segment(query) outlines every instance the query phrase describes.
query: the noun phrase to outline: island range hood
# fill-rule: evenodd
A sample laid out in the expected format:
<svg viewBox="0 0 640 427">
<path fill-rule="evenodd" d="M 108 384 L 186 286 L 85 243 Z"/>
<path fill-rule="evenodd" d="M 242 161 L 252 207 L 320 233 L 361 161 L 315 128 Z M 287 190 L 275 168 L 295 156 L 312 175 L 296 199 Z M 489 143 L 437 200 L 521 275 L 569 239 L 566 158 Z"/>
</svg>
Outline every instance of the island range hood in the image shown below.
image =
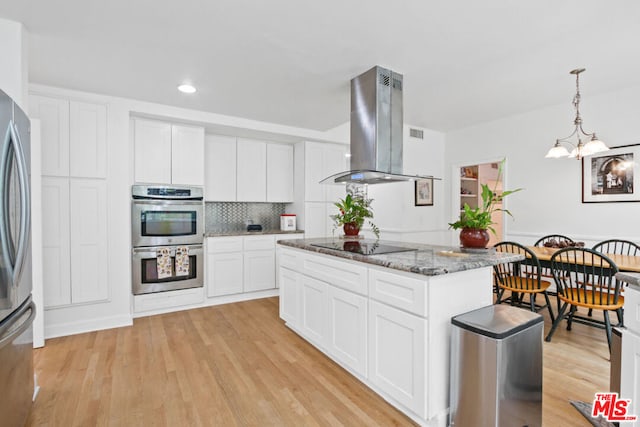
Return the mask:
<svg viewBox="0 0 640 427">
<path fill-rule="evenodd" d="M 403 76 L 390 70 L 377 66 L 351 80 L 350 151 L 351 149 L 350 166 L 351 170 L 338 173 L 323 179 L 320 183 L 343 183 L 374 184 L 416 180 L 425 178 L 436 179 L 431 176 L 403 175 Z"/>
</svg>

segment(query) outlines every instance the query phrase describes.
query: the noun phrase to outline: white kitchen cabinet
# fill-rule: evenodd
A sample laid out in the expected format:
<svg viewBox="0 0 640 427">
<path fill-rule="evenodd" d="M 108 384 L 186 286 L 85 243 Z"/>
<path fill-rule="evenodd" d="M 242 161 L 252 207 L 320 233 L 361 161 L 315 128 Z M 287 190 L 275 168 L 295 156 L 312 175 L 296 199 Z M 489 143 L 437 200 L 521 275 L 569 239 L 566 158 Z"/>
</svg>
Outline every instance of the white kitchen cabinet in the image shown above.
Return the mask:
<svg viewBox="0 0 640 427">
<path fill-rule="evenodd" d="M 107 113 L 107 106 L 90 103 L 71 101 L 69 106 L 70 110 L 70 130 L 69 145 L 70 167 L 69 173 L 71 177 L 105 178 L 107 169 L 107 133 L 106 129 Z"/>
<path fill-rule="evenodd" d="M 30 95 L 30 116 L 41 120 L 42 156 L 42 174 L 48 176 L 105 178 L 107 167 L 107 133 L 106 129 L 107 113 L 106 105 L 69 100 L 60 98 L 36 95 Z"/>
<path fill-rule="evenodd" d="M 300 323 L 299 327 L 302 334 L 309 340 L 322 348 L 326 347 L 326 343 L 328 324 L 327 320 L 328 300 L 328 284 L 305 275 L 300 275 L 300 289 L 301 295 L 300 300 L 301 304 Z"/>
<path fill-rule="evenodd" d="M 631 399 L 627 414 L 631 414 L 639 416 L 638 420 L 629 425 L 636 427 L 640 426 L 640 383 L 638 380 L 640 377 L 640 290 L 636 287 L 630 286 L 625 289 L 625 301 L 624 306 L 625 326 L 627 328 L 623 331 L 621 353 L 620 398 Z"/>
<path fill-rule="evenodd" d="M 301 295 L 300 288 L 298 281 L 298 273 L 286 268 L 280 267 L 279 272 L 279 313 L 281 318 L 289 325 L 295 328 L 298 328 L 300 324 L 300 308 L 301 304 L 299 299 Z"/>
<path fill-rule="evenodd" d="M 266 202 L 266 142 L 248 139 L 238 138 L 237 143 L 237 201 L 254 202 Z"/>
<path fill-rule="evenodd" d="M 108 235 L 107 226 L 107 186 L 105 180 L 95 179 L 82 179 L 70 178 L 70 220 L 72 225 L 70 234 L 71 278 L 71 303 L 84 303 L 104 300 L 108 299 L 107 268 Z"/>
<path fill-rule="evenodd" d="M 428 383 L 426 376 L 426 365 L 425 342 L 426 320 L 422 318 L 374 301 L 370 301 L 369 310 L 369 361 L 368 380 L 381 390 L 423 418 L 426 416 L 426 409 L 425 388 Z"/>
<path fill-rule="evenodd" d="M 179 125 L 153 120 L 134 118 L 134 174 L 135 182 L 146 183 L 188 185 L 204 185 L 204 128 L 198 127 Z"/>
<path fill-rule="evenodd" d="M 275 288 L 275 249 L 268 250 L 246 251 L 244 253 L 244 291 L 248 292 Z"/>
<path fill-rule="evenodd" d="M 331 215 L 338 213 L 338 209 L 332 203 L 318 202 L 305 202 L 305 210 L 304 215 L 305 221 L 304 228 L 306 238 L 329 237 L 329 236 L 341 234 L 340 230 L 334 230 L 334 222 L 331 218 Z"/>
<path fill-rule="evenodd" d="M 207 253 L 207 258 L 206 271 L 207 293 L 208 297 L 213 297 L 217 296 L 241 293 L 243 290 L 243 256 L 242 252 L 234 252 L 230 253 Z"/>
<path fill-rule="evenodd" d="M 198 127 L 179 125 L 172 125 L 171 138 L 171 184 L 203 186 L 205 181 L 204 174 L 204 128 Z"/>
<path fill-rule="evenodd" d="M 205 140 L 205 188 L 204 186 L 205 201 L 218 201 L 229 202 L 236 201 L 236 184 L 237 180 L 236 149 L 236 138 L 234 137 L 215 135 L 206 135 Z"/>
<path fill-rule="evenodd" d="M 65 99 L 36 95 L 31 95 L 29 99 L 29 103 L 30 117 L 40 119 L 42 144 L 41 149 L 42 175 L 51 176 L 69 176 L 69 136 L 70 132 L 69 111 L 69 101 Z"/>
<path fill-rule="evenodd" d="M 136 118 L 134 121 L 134 170 L 135 182 L 142 183 L 171 183 L 171 124 L 163 122 Z"/>
<path fill-rule="evenodd" d="M 345 171 L 349 169 L 346 154 L 348 150 L 347 146 L 337 144 L 313 142 L 306 142 L 304 146 L 305 154 L 304 158 L 305 174 L 305 201 L 312 202 L 334 202 L 345 196 L 345 186 L 337 184 L 319 184 L 320 181 L 335 173 Z"/>
<path fill-rule="evenodd" d="M 367 376 L 367 324 L 368 320 L 367 299 L 362 296 L 329 285 L 328 290 L 328 322 L 327 350 L 336 360 L 356 373 L 363 376 Z"/>
<path fill-rule="evenodd" d="M 266 202 L 276 202 L 280 203 L 293 202 L 293 194 L 294 190 L 293 185 L 293 146 L 289 145 L 268 143 L 266 146 L 266 159 L 267 163 L 266 170 Z"/>
<path fill-rule="evenodd" d="M 44 304 L 45 308 L 71 304 L 71 284 L 70 243 L 69 184 L 68 178 L 56 177 L 42 177 L 42 206 L 46 214 L 42 216 L 43 274 Z"/>
</svg>

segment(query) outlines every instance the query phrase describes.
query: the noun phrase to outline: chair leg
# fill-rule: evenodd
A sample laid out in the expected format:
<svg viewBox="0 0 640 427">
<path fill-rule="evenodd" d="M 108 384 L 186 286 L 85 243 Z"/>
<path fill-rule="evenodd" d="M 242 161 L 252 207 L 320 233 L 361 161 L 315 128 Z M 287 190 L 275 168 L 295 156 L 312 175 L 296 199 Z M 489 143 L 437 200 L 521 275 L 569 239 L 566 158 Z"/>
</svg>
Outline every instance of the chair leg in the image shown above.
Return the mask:
<svg viewBox="0 0 640 427">
<path fill-rule="evenodd" d="M 577 310 L 577 307 L 575 306 L 571 306 L 570 312 L 568 316 L 568 322 L 566 330 L 571 331 L 572 323 L 574 314 Z"/>
<path fill-rule="evenodd" d="M 594 310 L 590 308 L 588 311 L 588 316 L 591 317 L 592 317 L 593 311 Z"/>
<path fill-rule="evenodd" d="M 500 288 L 499 289 L 497 295 L 496 304 L 501 304 L 502 302 L 502 297 L 505 291 L 504 289 Z"/>
<path fill-rule="evenodd" d="M 568 303 L 564 303 L 560 309 L 559 310 L 558 315 L 552 325 L 551 329 L 545 339 L 545 341 L 550 342 L 553 335 L 556 329 L 560 322 L 564 317 L 566 309 L 567 309 Z"/>
<path fill-rule="evenodd" d="M 618 320 L 618 324 L 615 326 L 623 327 L 624 325 L 624 319 L 623 315 L 624 311 L 624 308 L 619 308 L 621 309 L 617 309 L 616 312 Z"/>
<path fill-rule="evenodd" d="M 532 312 L 536 312 L 535 301 L 535 295 L 533 294 L 529 294 L 530 300 L 530 309 Z"/>
<path fill-rule="evenodd" d="M 551 306 L 550 302 L 549 297 L 545 291 L 544 294 L 547 308 L 549 312 L 550 317 L 552 324 L 555 320 L 555 319 Z"/>
<path fill-rule="evenodd" d="M 606 332 L 609 351 L 611 352 L 612 329 L 610 321 L 608 309 L 603 311 L 605 322 Z"/>
</svg>

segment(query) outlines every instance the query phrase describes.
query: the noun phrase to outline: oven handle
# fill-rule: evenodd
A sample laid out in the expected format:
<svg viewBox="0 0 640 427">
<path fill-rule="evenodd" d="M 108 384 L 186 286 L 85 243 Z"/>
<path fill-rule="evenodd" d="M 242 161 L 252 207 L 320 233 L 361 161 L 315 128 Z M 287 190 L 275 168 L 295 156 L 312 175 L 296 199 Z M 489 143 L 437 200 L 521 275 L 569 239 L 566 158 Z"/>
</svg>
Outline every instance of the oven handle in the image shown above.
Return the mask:
<svg viewBox="0 0 640 427">
<path fill-rule="evenodd" d="M 136 205 L 142 205 L 165 206 L 203 206 L 203 201 L 191 200 L 166 200 L 144 199 L 135 199 L 131 202 Z"/>
<path fill-rule="evenodd" d="M 198 255 L 203 253 L 203 245 L 168 245 L 166 246 L 142 247 L 133 248 L 132 252 L 134 256 L 142 257 L 144 254 L 148 254 L 151 257 L 155 257 L 158 249 L 166 247 L 170 249 L 170 256 L 175 256 L 175 248 L 177 247 L 184 246 L 188 248 L 189 254 Z"/>
</svg>

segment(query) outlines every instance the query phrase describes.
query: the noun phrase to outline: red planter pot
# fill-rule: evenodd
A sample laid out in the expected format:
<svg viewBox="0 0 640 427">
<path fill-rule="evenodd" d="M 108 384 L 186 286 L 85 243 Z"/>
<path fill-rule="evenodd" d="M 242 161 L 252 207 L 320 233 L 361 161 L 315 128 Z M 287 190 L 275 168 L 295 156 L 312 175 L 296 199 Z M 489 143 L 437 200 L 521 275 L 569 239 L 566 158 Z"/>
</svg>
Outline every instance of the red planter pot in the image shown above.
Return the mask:
<svg viewBox="0 0 640 427">
<path fill-rule="evenodd" d="M 485 229 L 463 228 L 460 233 L 460 242 L 462 247 L 469 248 L 485 248 L 488 243 L 490 239 L 489 232 Z"/>
<path fill-rule="evenodd" d="M 346 223 L 343 225 L 343 229 L 346 236 L 357 236 L 359 233 L 360 229 L 357 223 L 356 222 L 352 222 L 350 223 Z"/>
</svg>

